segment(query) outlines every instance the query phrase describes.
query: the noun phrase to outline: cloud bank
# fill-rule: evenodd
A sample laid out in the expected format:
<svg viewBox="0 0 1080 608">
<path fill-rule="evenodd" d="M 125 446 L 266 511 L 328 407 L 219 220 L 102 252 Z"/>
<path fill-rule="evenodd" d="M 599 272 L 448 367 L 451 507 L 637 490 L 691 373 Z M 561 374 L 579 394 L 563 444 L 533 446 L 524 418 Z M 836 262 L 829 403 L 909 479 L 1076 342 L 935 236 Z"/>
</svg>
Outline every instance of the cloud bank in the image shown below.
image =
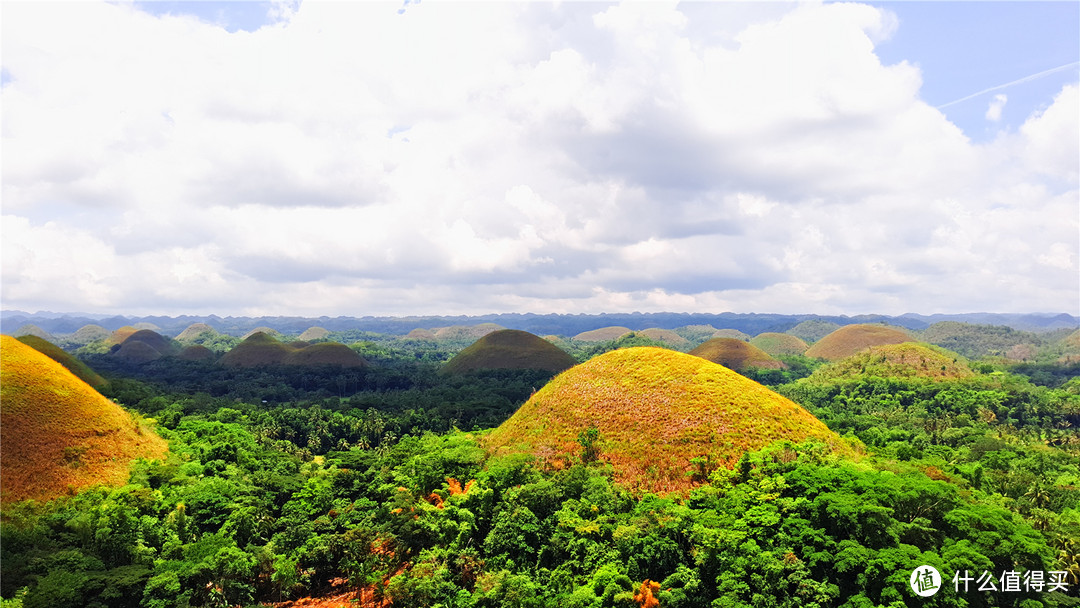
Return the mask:
<svg viewBox="0 0 1080 608">
<path fill-rule="evenodd" d="M 874 48 L 899 26 L 889 11 L 860 4 L 755 5 L 430 3 L 408 5 L 308 1 L 255 32 L 234 31 L 183 16 L 152 16 L 125 4 L 74 3 L 61 13 L 31 2 L 3 6 L 3 307 L 141 313 L 294 314 L 683 311 L 863 313 L 1078 310 L 1079 87 L 1070 84 L 1017 131 L 977 145 L 919 96 L 920 71 L 908 63 L 881 65 Z"/>
</svg>

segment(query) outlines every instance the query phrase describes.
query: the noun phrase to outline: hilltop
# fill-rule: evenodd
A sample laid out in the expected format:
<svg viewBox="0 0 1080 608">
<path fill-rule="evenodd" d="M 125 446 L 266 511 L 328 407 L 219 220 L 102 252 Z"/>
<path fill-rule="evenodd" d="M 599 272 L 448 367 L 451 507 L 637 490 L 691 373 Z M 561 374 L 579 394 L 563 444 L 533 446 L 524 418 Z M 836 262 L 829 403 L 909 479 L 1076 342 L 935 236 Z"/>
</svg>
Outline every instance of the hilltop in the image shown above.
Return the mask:
<svg viewBox="0 0 1080 608">
<path fill-rule="evenodd" d="M 4 481 L 0 500 L 4 503 L 28 499 L 47 500 L 98 484 L 121 485 L 127 481 L 130 461 L 138 457 L 161 458 L 167 450 L 166 442 L 53 359 L 9 336 L 0 336 L 0 461 Z"/>
<path fill-rule="evenodd" d="M 686 347 L 690 344 L 689 340 L 673 330 L 654 328 L 651 328 L 640 331 L 636 331 L 636 335 L 658 342 L 664 343 L 676 348 L 681 348 Z"/>
<path fill-rule="evenodd" d="M 711 338 L 728 338 L 735 339 L 746 342 L 750 342 L 751 336 L 743 332 L 736 329 L 720 329 L 712 334 Z"/>
<path fill-rule="evenodd" d="M 81 327 L 72 334 L 69 339 L 76 344 L 83 345 L 99 340 L 104 340 L 108 338 L 111 332 L 99 325 L 95 324 L 88 324 Z"/>
<path fill-rule="evenodd" d="M 442 373 L 463 373 L 488 369 L 541 369 L 553 372 L 561 372 L 577 364 L 574 358 L 547 340 L 524 331 L 504 329 L 489 333 L 461 351 L 442 367 Z"/>
<path fill-rule="evenodd" d="M 317 326 L 313 326 L 304 331 L 298 336 L 298 340 L 306 341 L 323 340 L 327 339 L 331 333 L 327 329 Z"/>
<path fill-rule="evenodd" d="M 179 346 L 169 339 L 150 329 L 139 329 L 125 338 L 113 355 L 134 363 L 144 363 L 168 356 L 174 356 L 180 352 Z"/>
<path fill-rule="evenodd" d="M 922 344 L 907 342 L 872 347 L 842 360 L 825 365 L 817 369 L 806 381 L 813 382 L 840 380 L 852 380 L 870 377 L 897 378 L 920 378 L 934 381 L 955 380 L 973 377 L 976 375 L 958 355 Z"/>
<path fill-rule="evenodd" d="M 208 333 L 215 336 L 219 333 L 210 325 L 203 323 L 195 323 L 190 325 L 177 335 L 175 338 L 178 342 L 185 343 L 191 343 L 204 334 Z"/>
<path fill-rule="evenodd" d="M 481 323 L 481 324 L 470 326 L 464 326 L 458 325 L 439 328 L 432 330 L 436 340 L 474 340 L 495 331 L 506 328 L 493 323 Z"/>
<path fill-rule="evenodd" d="M 299 341 L 289 344 L 283 343 L 266 333 L 256 332 L 221 357 L 220 361 L 222 365 L 236 367 L 254 367 L 262 365 L 296 365 L 300 366 L 333 365 L 344 367 L 364 367 L 368 365 L 366 361 L 346 345 L 335 342 L 324 342 L 315 344 Z"/>
<path fill-rule="evenodd" d="M 73 355 L 53 344 L 36 336 L 27 335 L 18 337 L 18 341 L 44 354 L 62 365 L 80 379 L 96 389 L 100 390 L 108 386 L 108 381 L 94 371 L 87 365 Z"/>
<path fill-rule="evenodd" d="M 611 326 L 578 333 L 571 339 L 582 342 L 598 342 L 615 340 L 631 331 L 628 327 L 618 326 Z"/>
<path fill-rule="evenodd" d="M 799 338 L 807 343 L 813 343 L 821 339 L 840 328 L 840 324 L 833 322 L 820 319 L 810 319 L 799 323 L 785 332 Z"/>
<path fill-rule="evenodd" d="M 765 332 L 754 337 L 749 343 L 765 352 L 771 356 L 790 355 L 802 355 L 808 348 L 807 343 L 801 339 L 793 335 L 773 332 Z"/>
<path fill-rule="evenodd" d="M 611 463 L 619 480 L 631 486 L 652 491 L 678 491 L 693 485 L 690 475 L 695 468 L 690 459 L 702 458 L 713 466 L 734 467 L 742 454 L 781 439 L 800 441 L 810 438 L 822 440 L 843 454 L 853 453 L 843 440 L 797 404 L 724 367 L 694 356 L 656 347 L 639 347 L 610 351 L 562 373 L 533 395 L 513 416 L 484 439 L 485 446 L 494 454 L 528 452 L 553 465 L 565 464 L 581 452 L 578 435 L 591 427 L 599 431 L 600 458 Z"/>
<path fill-rule="evenodd" d="M 815 343 L 804 353 L 807 357 L 820 358 L 830 361 L 836 361 L 852 355 L 872 346 L 908 342 L 913 340 L 906 332 L 898 328 L 881 325 L 867 324 L 856 324 L 842 327 L 825 336 Z"/>
<path fill-rule="evenodd" d="M 752 367 L 770 369 L 782 369 L 787 368 L 785 364 L 775 359 L 759 348 L 736 338 L 723 337 L 710 339 L 689 352 L 690 354 L 724 366 L 730 369 L 740 371 Z"/>
</svg>

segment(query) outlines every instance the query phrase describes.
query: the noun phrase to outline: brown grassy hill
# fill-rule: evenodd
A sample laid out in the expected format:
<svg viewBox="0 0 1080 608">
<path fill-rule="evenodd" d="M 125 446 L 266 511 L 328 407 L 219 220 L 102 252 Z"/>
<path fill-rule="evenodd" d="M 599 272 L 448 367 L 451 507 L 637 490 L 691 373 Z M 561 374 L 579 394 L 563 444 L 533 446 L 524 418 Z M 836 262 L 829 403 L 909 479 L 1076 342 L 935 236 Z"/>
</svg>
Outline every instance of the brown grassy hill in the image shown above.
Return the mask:
<svg viewBox="0 0 1080 608">
<path fill-rule="evenodd" d="M 147 343 L 137 341 L 123 343 L 119 349 L 112 353 L 112 356 L 122 359 L 130 363 L 141 364 L 147 363 L 162 358 L 162 354 Z"/>
<path fill-rule="evenodd" d="M 731 338 L 740 340 L 748 343 L 752 337 L 747 334 L 736 329 L 722 329 L 715 331 L 711 338 Z"/>
<path fill-rule="evenodd" d="M 786 365 L 770 356 L 759 348 L 736 338 L 712 338 L 689 352 L 689 354 L 700 357 L 733 370 L 742 370 L 753 367 L 771 369 L 785 369 Z"/>
<path fill-rule="evenodd" d="M 299 335 L 298 339 L 303 341 L 326 340 L 331 333 L 324 328 L 315 326 L 309 328 Z"/>
<path fill-rule="evenodd" d="M 23 336 L 16 339 L 22 343 L 31 347 L 58 362 L 77 377 L 96 389 L 101 390 L 107 387 L 110 383 L 73 355 L 53 344 L 36 336 Z"/>
<path fill-rule="evenodd" d="M 417 328 L 412 330 L 405 336 L 407 339 L 434 340 L 436 339 L 435 333 L 430 330 L 422 328 Z"/>
<path fill-rule="evenodd" d="M 262 333 L 275 338 L 280 338 L 281 336 L 280 332 L 270 327 L 260 326 L 248 332 L 241 337 L 241 340 L 246 340 L 257 333 Z"/>
<path fill-rule="evenodd" d="M 838 380 L 860 379 L 870 377 L 890 377 L 919 378 L 935 381 L 963 379 L 972 377 L 976 375 L 959 355 L 928 345 L 910 342 L 871 347 L 850 357 L 820 367 L 808 378 L 807 382 L 826 382 Z"/>
<path fill-rule="evenodd" d="M 486 335 L 461 351 L 443 366 L 441 372 L 446 373 L 464 373 L 489 369 L 541 369 L 560 373 L 576 364 L 576 359 L 553 344 L 528 332 L 517 330 L 503 329 Z"/>
<path fill-rule="evenodd" d="M 754 337 L 749 343 L 765 352 L 771 356 L 788 355 L 802 355 L 808 348 L 807 343 L 798 337 L 788 334 L 772 332 L 765 332 Z"/>
<path fill-rule="evenodd" d="M 818 319 L 812 319 L 801 322 L 789 330 L 785 332 L 801 339 L 809 344 L 816 342 L 824 337 L 842 327 L 835 323 Z"/>
<path fill-rule="evenodd" d="M 94 324 L 89 324 L 82 327 L 72 334 L 69 339 L 76 344 L 84 345 L 99 340 L 107 339 L 111 333 L 102 326 Z"/>
<path fill-rule="evenodd" d="M 899 328 L 872 324 L 855 324 L 842 327 L 822 338 L 806 351 L 805 356 L 825 359 L 829 361 L 835 361 L 848 357 L 872 346 L 909 342 L 914 340 L 906 332 Z"/>
<path fill-rule="evenodd" d="M 662 492 L 683 490 L 691 485 L 692 458 L 705 457 L 718 466 L 733 468 L 743 453 L 782 439 L 797 441 L 813 438 L 824 441 L 840 453 L 853 454 L 847 444 L 799 405 L 728 369 L 697 357 L 662 348 L 639 347 L 610 351 L 560 374 L 529 399 L 513 416 L 484 439 L 485 446 L 493 453 L 530 453 L 555 466 L 571 461 L 581 453 L 578 434 L 594 426 L 600 432 L 600 458 L 613 464 L 617 480 L 636 488 Z"/>
<path fill-rule="evenodd" d="M 367 363 L 361 356 L 344 344 L 335 342 L 322 342 L 301 347 L 296 349 L 285 358 L 283 363 L 287 365 L 333 365 L 348 368 L 367 367 Z"/>
<path fill-rule="evenodd" d="M 219 333 L 210 325 L 203 323 L 195 323 L 190 325 L 177 335 L 175 339 L 182 343 L 190 343 L 206 333 L 211 333 L 213 336 Z"/>
<path fill-rule="evenodd" d="M 576 341 L 587 342 L 598 342 L 615 340 L 627 333 L 631 331 L 629 328 L 620 326 L 611 326 L 588 331 L 577 334 L 572 339 Z"/>
<path fill-rule="evenodd" d="M 638 335 L 655 341 L 664 343 L 676 348 L 680 348 L 689 346 L 690 342 L 685 338 L 672 330 L 653 328 L 643 330 L 635 332 Z"/>
<path fill-rule="evenodd" d="M 7 503 L 27 499 L 47 500 L 98 484 L 120 485 L 128 480 L 130 461 L 138 457 L 161 458 L 167 450 L 167 444 L 150 429 L 138 423 L 124 410 L 104 397 L 57 362 L 9 336 L 0 336 L 0 471 L 3 479 L 0 502 Z"/>
<path fill-rule="evenodd" d="M 699 325 L 689 325 L 677 328 L 674 331 L 685 338 L 692 343 L 700 343 L 712 337 L 718 329 L 710 325 Z"/>
<path fill-rule="evenodd" d="M 110 345 L 121 344 L 129 337 L 139 330 L 137 328 L 130 326 L 124 326 L 112 332 L 105 342 Z"/>
<path fill-rule="evenodd" d="M 188 345 L 183 348 L 177 356 L 179 359 L 189 361 L 207 361 L 215 359 L 216 355 L 211 349 L 201 345 Z"/>
<path fill-rule="evenodd" d="M 253 367 L 261 365 L 273 365 L 282 364 L 293 350 L 267 333 L 257 332 L 247 337 L 239 344 L 224 354 L 220 360 L 221 365 L 240 367 Z"/>
<path fill-rule="evenodd" d="M 12 333 L 15 338 L 26 336 L 34 336 L 46 341 L 53 343 L 56 341 L 56 338 L 42 328 L 32 324 L 24 324 Z"/>
<path fill-rule="evenodd" d="M 453 326 L 435 329 L 434 333 L 436 340 L 476 340 L 492 332 L 506 328 L 497 324 L 491 323 L 484 323 L 472 326 Z"/>
<path fill-rule="evenodd" d="M 172 356 L 178 353 L 180 349 L 179 345 L 168 338 L 152 330 L 146 329 L 142 329 L 130 335 L 124 342 L 121 349 L 122 351 L 124 346 L 130 346 L 134 343 L 143 343 L 152 348 L 163 356 Z"/>
</svg>

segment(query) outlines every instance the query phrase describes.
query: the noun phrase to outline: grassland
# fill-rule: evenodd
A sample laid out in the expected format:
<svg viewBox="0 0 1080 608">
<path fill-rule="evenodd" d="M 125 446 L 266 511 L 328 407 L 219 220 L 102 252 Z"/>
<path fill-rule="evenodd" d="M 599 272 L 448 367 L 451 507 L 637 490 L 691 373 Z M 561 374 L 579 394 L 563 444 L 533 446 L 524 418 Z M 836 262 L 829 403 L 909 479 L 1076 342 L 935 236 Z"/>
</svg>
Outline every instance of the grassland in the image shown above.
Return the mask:
<svg viewBox="0 0 1080 608">
<path fill-rule="evenodd" d="M 9 336 L 0 336 L 0 461 L 3 483 L 0 499 L 3 503 L 28 499 L 46 500 L 98 484 L 121 485 L 127 481 L 130 461 L 137 457 L 160 458 L 167 450 L 167 444 L 151 430 L 51 358 Z"/>
<path fill-rule="evenodd" d="M 786 365 L 775 359 L 759 348 L 737 338 L 723 337 L 721 338 L 713 338 L 700 345 L 689 352 L 690 354 L 724 366 L 730 369 L 740 371 L 752 367 L 768 369 L 784 369 Z"/>
<path fill-rule="evenodd" d="M 830 361 L 837 361 L 855 354 L 872 346 L 876 346 L 914 341 L 912 337 L 902 329 L 883 325 L 869 324 L 855 324 L 842 327 L 822 338 L 808 349 L 804 354 L 809 357 L 820 358 Z"/>
<path fill-rule="evenodd" d="M 486 447 L 494 453 L 531 453 L 555 467 L 573 461 L 581 451 L 578 434 L 593 427 L 599 431 L 601 459 L 612 463 L 617 480 L 639 489 L 661 492 L 681 491 L 694 485 L 694 471 L 709 466 L 733 468 L 743 453 L 779 440 L 801 441 L 810 438 L 821 440 L 839 452 L 850 455 L 852 448 L 799 405 L 728 369 L 701 358 L 661 348 L 643 347 L 610 351 L 562 373 L 530 398 L 513 416 L 484 439 Z"/>
<path fill-rule="evenodd" d="M 583 342 L 602 342 L 616 340 L 627 333 L 631 331 L 629 328 L 621 326 L 611 326 L 583 332 L 573 336 L 572 340 Z"/>
<path fill-rule="evenodd" d="M 573 357 L 553 344 L 539 337 L 525 331 L 504 329 L 487 334 L 455 355 L 442 369 L 442 373 L 464 373 L 489 369 L 541 369 L 553 372 L 561 372 L 575 365 L 576 361 Z"/>
<path fill-rule="evenodd" d="M 820 367 L 808 378 L 807 382 L 826 382 L 838 380 L 853 380 L 871 377 L 889 378 L 922 379 L 933 381 L 943 381 L 970 378 L 976 375 L 960 356 L 942 349 L 918 343 L 908 342 L 873 347 L 839 361 Z"/>
<path fill-rule="evenodd" d="M 27 335 L 17 338 L 18 341 L 46 355 L 63 366 L 80 379 L 96 389 L 101 390 L 108 386 L 108 381 L 76 357 L 53 344 L 36 336 Z"/>
</svg>

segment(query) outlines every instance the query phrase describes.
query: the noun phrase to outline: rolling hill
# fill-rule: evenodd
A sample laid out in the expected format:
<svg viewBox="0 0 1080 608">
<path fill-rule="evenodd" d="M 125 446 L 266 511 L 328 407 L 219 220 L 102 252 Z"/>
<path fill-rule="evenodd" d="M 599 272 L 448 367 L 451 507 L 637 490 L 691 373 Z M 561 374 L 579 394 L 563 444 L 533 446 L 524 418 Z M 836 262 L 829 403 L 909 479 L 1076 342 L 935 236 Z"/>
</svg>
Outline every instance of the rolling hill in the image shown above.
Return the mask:
<svg viewBox="0 0 1080 608">
<path fill-rule="evenodd" d="M 841 380 L 855 380 L 869 377 L 918 378 L 934 381 L 956 380 L 973 377 L 976 375 L 958 355 L 922 344 L 910 342 L 869 347 L 863 351 L 838 361 L 820 367 L 806 380 L 810 382 L 823 382 Z"/>
<path fill-rule="evenodd" d="M 599 342 L 615 340 L 627 333 L 631 331 L 629 328 L 621 326 L 611 326 L 582 332 L 572 337 L 573 340 L 583 342 Z"/>
<path fill-rule="evenodd" d="M 367 362 L 354 351 L 344 344 L 333 342 L 324 342 L 310 345 L 305 342 L 283 343 L 271 336 L 261 332 L 257 332 L 223 355 L 220 360 L 221 365 L 237 367 L 254 367 L 262 365 L 297 365 L 301 366 L 332 365 L 352 368 L 368 366 Z"/>
<path fill-rule="evenodd" d="M 324 340 L 328 338 L 330 334 L 329 330 L 317 326 L 313 326 L 301 333 L 298 337 L 299 340 L 305 341 Z"/>
<path fill-rule="evenodd" d="M 441 341 L 456 340 L 475 340 L 487 334 L 502 329 L 506 329 L 503 326 L 492 323 L 483 323 L 471 326 L 459 325 L 439 328 L 432 330 L 436 339 Z"/>
<path fill-rule="evenodd" d="M 746 342 L 750 341 L 751 336 L 743 332 L 736 329 L 720 329 L 712 334 L 711 338 L 730 338 L 740 340 Z"/>
<path fill-rule="evenodd" d="M 277 330 L 266 326 L 260 326 L 253 329 L 241 336 L 241 340 L 246 340 L 258 333 L 262 333 L 275 338 L 281 337 L 281 333 Z"/>
<path fill-rule="evenodd" d="M 26 324 L 14 331 L 12 335 L 17 338 L 25 336 L 34 336 L 39 338 L 48 342 L 55 342 L 56 338 L 43 329 L 33 324 Z"/>
<path fill-rule="evenodd" d="M 141 329 L 127 336 L 114 353 L 113 356 L 135 363 L 144 363 L 168 356 L 176 356 L 180 351 L 180 347 L 171 340 L 152 330 L 146 329 Z"/>
<path fill-rule="evenodd" d="M 184 347 L 177 356 L 179 359 L 189 361 L 207 361 L 215 359 L 216 355 L 211 349 L 201 345 L 192 344 Z"/>
<path fill-rule="evenodd" d="M 876 346 L 915 341 L 904 330 L 894 327 L 872 324 L 855 324 L 842 327 L 823 337 L 809 348 L 804 354 L 809 357 L 820 358 L 830 361 L 835 361 L 848 357 L 872 346 Z"/>
<path fill-rule="evenodd" d="M 807 343 L 798 337 L 788 334 L 772 332 L 767 332 L 758 335 L 751 339 L 749 343 L 765 352 L 771 356 L 790 355 L 802 355 L 808 348 Z"/>
<path fill-rule="evenodd" d="M 208 333 L 215 335 L 219 333 L 210 325 L 203 323 L 193 323 L 186 328 L 174 338 L 179 342 L 188 344 L 192 343 L 202 335 Z"/>
<path fill-rule="evenodd" d="M 809 344 L 817 341 L 840 328 L 842 326 L 834 322 L 817 319 L 810 319 L 799 323 L 784 333 L 798 337 Z"/>
<path fill-rule="evenodd" d="M 111 332 L 99 325 L 93 324 L 89 324 L 83 326 L 77 330 L 70 336 L 70 340 L 74 343 L 81 345 L 88 344 L 97 340 L 102 340 L 106 339 L 110 336 Z"/>
<path fill-rule="evenodd" d="M 691 350 L 688 354 L 700 357 L 733 370 L 740 371 L 752 367 L 770 369 L 782 369 L 787 368 L 785 364 L 775 359 L 759 348 L 739 339 L 727 337 L 728 338 L 713 338 Z"/>
<path fill-rule="evenodd" d="M 565 370 L 576 364 L 576 360 L 567 353 L 548 341 L 525 331 L 504 329 L 489 333 L 461 351 L 443 366 L 441 372 L 446 373 L 463 373 L 491 369 L 542 369 L 557 373 Z"/>
<path fill-rule="evenodd" d="M 366 367 L 368 364 L 361 356 L 344 344 L 336 342 L 323 342 L 296 348 L 287 355 L 283 363 L 287 365 L 309 366 L 324 365 L 331 365 L 346 368 L 355 368 Z"/>
<path fill-rule="evenodd" d="M 47 500 L 98 484 L 119 485 L 127 482 L 130 462 L 137 457 L 161 458 L 167 450 L 167 443 L 114 403 L 104 397 L 57 362 L 47 356 L 9 336 L 0 336 L 0 464 L 3 480 L 0 500 L 4 503 L 28 499 Z"/>
<path fill-rule="evenodd" d="M 484 439 L 485 446 L 494 454 L 529 453 L 554 466 L 565 465 L 581 453 L 578 435 L 591 427 L 599 431 L 600 459 L 612 463 L 617 480 L 636 488 L 662 492 L 683 490 L 694 484 L 689 474 L 696 468 L 690 459 L 705 458 L 717 466 L 734 467 L 742 454 L 781 439 L 797 441 L 813 438 L 825 442 L 841 453 L 852 454 L 852 448 L 799 405 L 724 367 L 694 356 L 652 346 L 613 350 L 563 372 L 532 396 L 514 415 Z"/>
<path fill-rule="evenodd" d="M 101 390 L 108 386 L 108 381 L 94 371 L 88 366 L 73 355 L 53 344 L 36 336 L 18 336 L 18 341 L 46 355 L 66 368 L 77 377 L 96 389 Z"/>
<path fill-rule="evenodd" d="M 650 328 L 634 332 L 639 336 L 644 337 L 648 339 L 667 344 L 675 348 L 683 348 L 688 346 L 691 342 L 673 330 L 654 328 Z"/>
</svg>

